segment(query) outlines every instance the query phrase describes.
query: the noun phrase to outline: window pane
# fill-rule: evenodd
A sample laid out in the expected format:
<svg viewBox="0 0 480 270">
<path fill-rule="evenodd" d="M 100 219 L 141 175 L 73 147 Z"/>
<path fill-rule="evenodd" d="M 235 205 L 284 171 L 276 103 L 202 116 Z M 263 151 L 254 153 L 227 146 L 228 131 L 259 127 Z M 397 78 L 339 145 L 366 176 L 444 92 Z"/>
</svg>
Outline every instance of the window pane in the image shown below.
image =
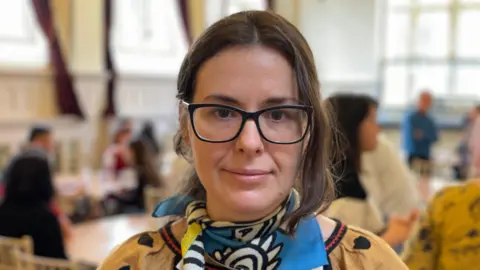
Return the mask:
<svg viewBox="0 0 480 270">
<path fill-rule="evenodd" d="M 438 12 L 429 12 L 421 13 L 418 20 L 418 26 L 416 30 L 416 34 L 415 51 L 418 56 L 423 57 L 446 57 L 448 53 L 450 32 L 449 21 L 449 14 L 445 11 Z"/>
<path fill-rule="evenodd" d="M 408 13 L 391 12 L 388 16 L 386 34 L 386 57 L 391 58 L 405 56 L 408 54 L 409 30 L 410 23 Z"/>
<path fill-rule="evenodd" d="M 413 67 L 412 73 L 413 79 L 413 86 L 411 98 L 414 99 L 422 90 L 427 89 L 432 92 L 434 96 L 445 96 L 448 92 L 448 87 L 450 72 L 449 66 L 445 65 L 438 65 L 434 66 L 417 66 Z"/>
<path fill-rule="evenodd" d="M 389 66 L 385 68 L 384 79 L 384 88 L 382 92 L 382 103 L 386 106 L 402 106 L 406 105 L 408 100 L 408 96 L 407 79 L 408 79 L 407 68 L 404 66 Z"/>
<path fill-rule="evenodd" d="M 28 33 L 27 24 L 28 18 L 26 12 L 26 8 L 27 4 L 25 0 L 18 0 L 14 1 L 8 0 L 0 0 L 0 39 L 12 40 L 23 39 L 28 38 Z"/>
<path fill-rule="evenodd" d="M 412 1 L 413 0 L 388 0 L 388 4 L 390 7 L 405 6 L 410 5 Z"/>
<path fill-rule="evenodd" d="M 469 11 L 464 11 L 460 14 L 458 26 L 459 28 L 458 41 L 457 39 L 458 56 L 463 57 L 480 57 L 480 36 L 478 32 L 480 28 L 480 10 L 467 10 Z"/>
<path fill-rule="evenodd" d="M 157 1 L 135 0 L 122 0 L 115 3 L 118 5 L 117 13 L 118 18 L 123 18 L 118 21 L 119 26 L 115 29 L 118 36 L 119 45 L 123 49 L 131 51 L 132 50 L 149 50 L 161 52 L 167 52 L 171 49 L 172 43 L 167 41 L 169 34 L 169 26 L 163 22 L 166 20 L 158 14 L 164 8 L 161 2 Z"/>
<path fill-rule="evenodd" d="M 228 3 L 227 10 L 227 14 L 224 14 L 224 16 L 227 16 L 232 14 L 235 13 L 246 10 L 265 10 L 266 8 L 266 4 L 265 6 L 266 1 L 260 0 L 230 0 L 226 2 Z"/>
<path fill-rule="evenodd" d="M 456 92 L 460 95 L 476 96 L 480 98 L 480 67 L 476 66 L 467 66 L 463 67 L 458 67 L 457 70 L 456 88 Z"/>
</svg>

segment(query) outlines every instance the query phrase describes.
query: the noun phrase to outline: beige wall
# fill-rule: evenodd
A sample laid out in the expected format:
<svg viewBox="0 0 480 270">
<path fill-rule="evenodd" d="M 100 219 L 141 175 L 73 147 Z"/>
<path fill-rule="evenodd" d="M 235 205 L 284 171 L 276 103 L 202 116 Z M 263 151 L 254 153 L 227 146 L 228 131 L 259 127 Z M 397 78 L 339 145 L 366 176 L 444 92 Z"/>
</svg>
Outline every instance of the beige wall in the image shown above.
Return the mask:
<svg viewBox="0 0 480 270">
<path fill-rule="evenodd" d="M 75 73 L 88 74 L 97 74 L 102 72 L 104 64 L 104 60 L 103 17 L 104 10 L 103 5 L 103 1 L 95 0 L 72 0 L 73 5 L 72 28 L 72 32 L 71 65 L 72 69 Z"/>
</svg>

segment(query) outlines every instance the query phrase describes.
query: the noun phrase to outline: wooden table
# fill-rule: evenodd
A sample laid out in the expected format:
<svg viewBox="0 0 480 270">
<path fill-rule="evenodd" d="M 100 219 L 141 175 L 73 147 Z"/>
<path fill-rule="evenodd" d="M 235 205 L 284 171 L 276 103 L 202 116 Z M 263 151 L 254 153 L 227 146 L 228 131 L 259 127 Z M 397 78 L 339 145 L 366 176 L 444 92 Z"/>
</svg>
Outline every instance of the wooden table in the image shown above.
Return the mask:
<svg viewBox="0 0 480 270">
<path fill-rule="evenodd" d="M 135 234 L 145 231 L 157 229 L 165 223 L 167 219 L 154 219 L 144 214 L 127 214 L 103 218 L 93 221 L 86 222 L 73 227 L 73 235 L 67 244 L 67 249 L 70 259 L 77 261 L 82 261 L 97 265 L 101 263 L 114 248 Z"/>
</svg>

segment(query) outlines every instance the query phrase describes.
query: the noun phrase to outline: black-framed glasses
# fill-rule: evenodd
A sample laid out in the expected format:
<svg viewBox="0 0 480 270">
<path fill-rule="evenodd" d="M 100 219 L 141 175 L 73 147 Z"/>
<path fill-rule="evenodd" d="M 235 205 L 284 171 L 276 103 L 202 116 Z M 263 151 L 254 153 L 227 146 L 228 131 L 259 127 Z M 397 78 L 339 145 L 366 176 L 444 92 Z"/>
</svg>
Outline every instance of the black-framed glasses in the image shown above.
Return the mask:
<svg viewBox="0 0 480 270">
<path fill-rule="evenodd" d="M 183 102 L 187 107 L 190 117 L 192 127 L 197 138 L 203 141 L 213 143 L 219 143 L 228 142 L 236 139 L 240 134 L 247 120 L 253 119 L 256 125 L 258 131 L 262 138 L 271 143 L 280 144 L 294 144 L 299 142 L 304 139 L 311 124 L 311 119 L 312 107 L 304 105 L 283 105 L 266 108 L 255 112 L 248 112 L 233 106 L 218 104 L 192 104 Z"/>
</svg>

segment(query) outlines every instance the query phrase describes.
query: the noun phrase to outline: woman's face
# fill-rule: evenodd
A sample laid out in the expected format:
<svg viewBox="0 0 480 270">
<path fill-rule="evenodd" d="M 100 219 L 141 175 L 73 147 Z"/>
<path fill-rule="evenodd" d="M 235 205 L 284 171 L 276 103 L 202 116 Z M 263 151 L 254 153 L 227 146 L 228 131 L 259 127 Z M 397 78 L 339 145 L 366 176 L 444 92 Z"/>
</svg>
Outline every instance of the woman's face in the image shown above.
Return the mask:
<svg viewBox="0 0 480 270">
<path fill-rule="evenodd" d="M 377 145 L 377 137 L 380 129 L 377 123 L 377 110 L 375 106 L 371 106 L 368 113 L 367 117 L 364 119 L 360 125 L 360 146 L 362 151 L 366 152 L 371 151 L 375 149 Z"/>
<path fill-rule="evenodd" d="M 302 143 L 284 145 L 269 143 L 261 137 L 253 120 L 248 120 L 237 138 L 231 142 L 215 143 L 203 142 L 197 138 L 190 123 L 186 124 L 188 131 L 187 140 L 192 150 L 195 168 L 207 193 L 207 210 L 213 220 L 244 221 L 259 219 L 274 211 L 288 195 L 294 183 L 302 153 Z M 226 49 L 204 63 L 197 75 L 193 104 L 209 103 L 229 105 L 251 112 L 278 105 L 291 104 L 298 104 L 298 93 L 293 72 L 288 62 L 276 51 L 260 46 L 238 47 Z"/>
</svg>

